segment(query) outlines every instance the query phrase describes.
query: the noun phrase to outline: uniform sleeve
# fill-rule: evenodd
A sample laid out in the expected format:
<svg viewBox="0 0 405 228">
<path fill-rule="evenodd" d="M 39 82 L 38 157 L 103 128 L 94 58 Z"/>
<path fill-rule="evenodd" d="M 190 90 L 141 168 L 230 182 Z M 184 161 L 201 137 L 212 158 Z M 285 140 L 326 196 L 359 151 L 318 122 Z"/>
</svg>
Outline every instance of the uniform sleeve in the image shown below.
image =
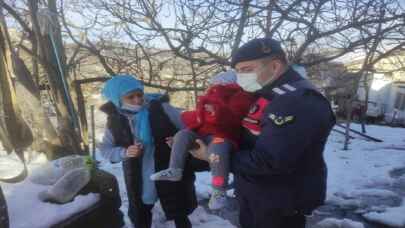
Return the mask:
<svg viewBox="0 0 405 228">
<path fill-rule="evenodd" d="M 257 175 L 272 175 L 282 173 L 290 173 L 294 170 L 310 144 L 319 137 L 324 137 L 326 139 L 333 121 L 332 115 L 327 101 L 320 97 L 315 95 L 309 95 L 307 96 L 286 96 L 273 101 L 266 109 L 265 113 L 262 119 L 262 130 L 253 149 L 240 151 L 234 154 L 233 163 L 233 169 L 236 174 Z M 282 118 L 293 117 L 293 120 L 280 124 L 279 120 L 277 123 L 270 118 L 270 115 Z"/>
<path fill-rule="evenodd" d="M 102 140 L 97 146 L 97 147 L 103 158 L 108 160 L 112 163 L 116 163 L 120 162 L 126 158 L 126 148 L 122 147 L 119 147 L 115 146 L 114 139 L 112 134 L 109 129 L 106 129 Z"/>
</svg>

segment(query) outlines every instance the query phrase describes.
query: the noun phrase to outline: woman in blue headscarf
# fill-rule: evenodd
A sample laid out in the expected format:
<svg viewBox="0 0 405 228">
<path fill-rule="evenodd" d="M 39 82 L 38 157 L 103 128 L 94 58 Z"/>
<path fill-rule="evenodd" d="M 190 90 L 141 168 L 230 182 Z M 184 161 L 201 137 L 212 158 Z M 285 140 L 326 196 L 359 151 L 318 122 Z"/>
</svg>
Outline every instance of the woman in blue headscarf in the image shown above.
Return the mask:
<svg viewBox="0 0 405 228">
<path fill-rule="evenodd" d="M 135 228 L 150 228 L 152 221 L 152 208 L 159 199 L 167 219 L 174 220 L 177 228 L 188 228 L 192 226 L 187 216 L 197 207 L 194 183 L 195 177 L 192 170 L 200 170 L 208 168 L 206 162 L 193 160 L 187 170 L 186 178 L 179 182 L 154 182 L 150 180 L 150 174 L 168 168 L 170 156 L 170 150 L 166 140 L 183 127 L 180 117 L 180 111 L 169 105 L 167 96 L 163 96 L 155 94 L 145 94 L 142 82 L 129 75 L 118 75 L 107 81 L 102 92 L 108 102 L 99 109 L 107 114 L 107 125 L 102 143 L 98 146 L 101 155 L 114 163 L 122 161 L 129 203 L 128 215 Z"/>
</svg>

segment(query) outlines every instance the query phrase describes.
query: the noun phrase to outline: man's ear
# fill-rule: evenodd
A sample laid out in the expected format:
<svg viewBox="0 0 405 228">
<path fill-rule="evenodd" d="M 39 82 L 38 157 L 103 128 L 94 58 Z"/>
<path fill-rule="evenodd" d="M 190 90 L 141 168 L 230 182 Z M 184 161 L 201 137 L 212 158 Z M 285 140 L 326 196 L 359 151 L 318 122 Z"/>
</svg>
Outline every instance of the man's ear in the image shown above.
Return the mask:
<svg viewBox="0 0 405 228">
<path fill-rule="evenodd" d="M 283 67 L 283 63 L 281 62 L 282 61 L 277 59 L 271 63 L 272 70 L 276 75 L 277 73 L 277 75 L 281 73 Z"/>
</svg>

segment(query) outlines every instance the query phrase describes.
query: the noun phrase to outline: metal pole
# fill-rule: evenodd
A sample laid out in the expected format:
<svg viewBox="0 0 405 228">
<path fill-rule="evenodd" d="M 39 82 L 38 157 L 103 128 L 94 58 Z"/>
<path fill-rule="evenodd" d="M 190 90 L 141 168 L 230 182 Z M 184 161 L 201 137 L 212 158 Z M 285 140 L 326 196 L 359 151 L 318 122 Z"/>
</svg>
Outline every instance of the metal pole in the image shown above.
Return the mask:
<svg viewBox="0 0 405 228">
<path fill-rule="evenodd" d="M 92 157 L 95 162 L 96 160 L 96 150 L 95 133 L 95 120 L 94 116 L 95 106 L 93 105 L 91 105 L 91 122 L 92 138 Z"/>
<path fill-rule="evenodd" d="M 78 124 L 74 109 L 74 106 L 72 101 L 71 98 L 65 77 L 61 62 L 60 63 L 59 55 L 55 41 L 53 36 L 52 31 L 49 31 L 49 35 L 53 49 L 54 53 L 57 63 L 58 68 L 60 72 L 60 75 L 62 82 L 65 95 L 66 103 L 67 101 L 68 110 L 70 113 L 71 119 L 73 123 L 74 128 L 78 131 L 79 129 L 79 124 Z"/>
</svg>

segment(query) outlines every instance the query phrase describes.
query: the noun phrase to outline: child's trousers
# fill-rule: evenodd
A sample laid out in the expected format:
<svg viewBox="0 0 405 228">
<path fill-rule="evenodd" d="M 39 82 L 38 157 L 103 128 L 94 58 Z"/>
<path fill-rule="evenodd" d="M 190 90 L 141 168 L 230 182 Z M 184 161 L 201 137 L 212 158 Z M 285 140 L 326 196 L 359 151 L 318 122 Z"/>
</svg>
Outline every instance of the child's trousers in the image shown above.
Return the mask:
<svg viewBox="0 0 405 228">
<path fill-rule="evenodd" d="M 217 189 L 221 190 L 225 190 L 227 186 L 230 167 L 230 153 L 233 147 L 232 143 L 228 140 L 223 138 L 219 138 L 211 136 L 201 137 L 196 133 L 190 130 L 181 130 L 174 136 L 171 154 L 171 158 L 169 167 L 172 168 L 184 169 L 187 156 L 189 156 L 189 152 L 195 144 L 196 139 L 200 139 L 208 144 L 208 158 L 210 165 L 212 177 L 212 186 Z"/>
</svg>

